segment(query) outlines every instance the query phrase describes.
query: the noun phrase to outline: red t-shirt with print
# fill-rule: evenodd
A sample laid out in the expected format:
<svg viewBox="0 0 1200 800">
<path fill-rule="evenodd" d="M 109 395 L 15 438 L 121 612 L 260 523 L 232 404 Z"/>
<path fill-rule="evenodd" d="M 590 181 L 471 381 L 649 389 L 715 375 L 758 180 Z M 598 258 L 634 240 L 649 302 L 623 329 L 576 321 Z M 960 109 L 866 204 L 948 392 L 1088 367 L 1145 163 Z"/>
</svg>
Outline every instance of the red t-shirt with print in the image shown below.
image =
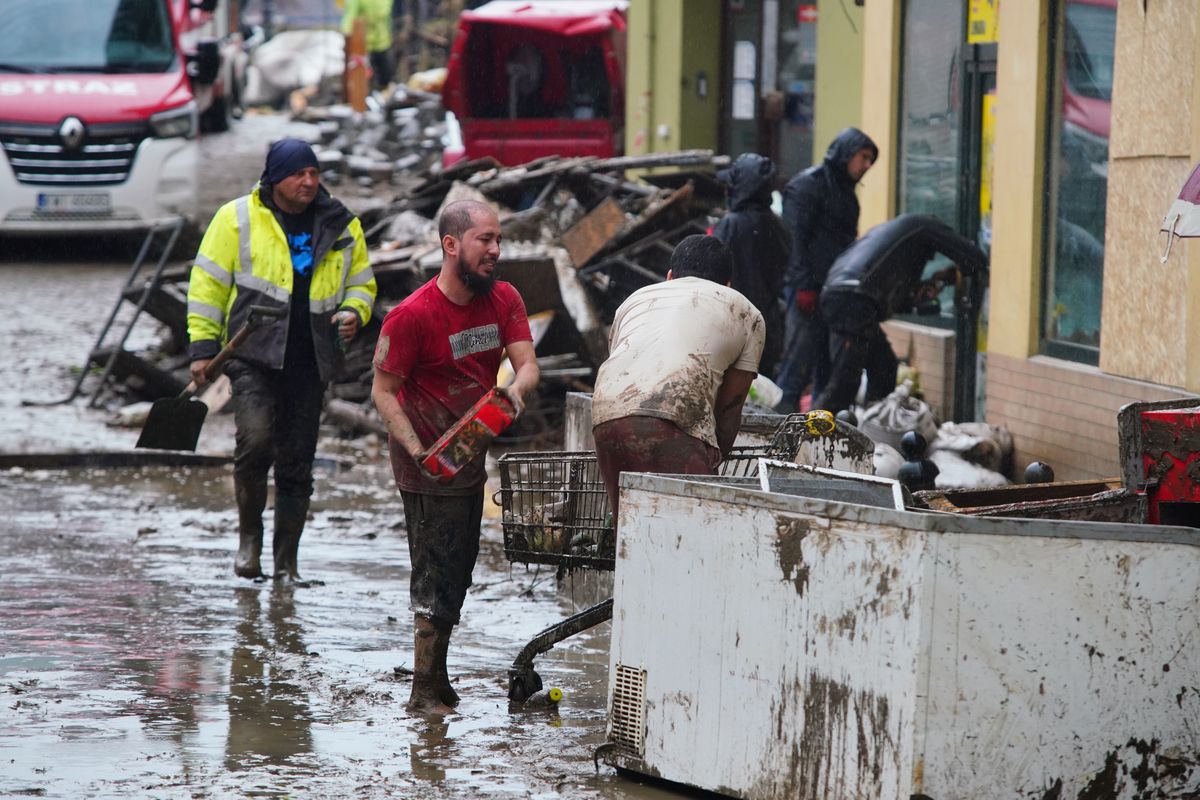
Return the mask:
<svg viewBox="0 0 1200 800">
<path fill-rule="evenodd" d="M 386 314 L 373 359 L 376 368 L 406 379 L 396 397 L 424 447 L 429 447 L 495 385 L 505 346 L 514 341 L 532 341 L 525 305 L 513 285 L 498 280 L 488 294 L 477 295 L 464 307 L 449 300 L 437 285 L 435 277 Z M 390 443 L 391 461 L 399 490 L 446 495 L 473 494 L 486 480 L 484 455 L 463 469 L 445 485 L 426 478 L 404 448 L 394 440 Z"/>
</svg>

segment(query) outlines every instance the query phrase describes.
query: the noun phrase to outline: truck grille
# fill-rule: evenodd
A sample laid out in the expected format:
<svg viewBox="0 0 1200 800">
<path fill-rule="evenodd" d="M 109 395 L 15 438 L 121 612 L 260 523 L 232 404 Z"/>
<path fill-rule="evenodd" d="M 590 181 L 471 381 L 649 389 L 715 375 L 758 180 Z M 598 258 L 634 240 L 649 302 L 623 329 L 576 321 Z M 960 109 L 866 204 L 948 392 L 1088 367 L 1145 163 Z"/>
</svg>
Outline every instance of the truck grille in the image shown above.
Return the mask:
<svg viewBox="0 0 1200 800">
<path fill-rule="evenodd" d="M 143 123 L 96 124 L 86 127 L 82 140 L 74 147 L 69 146 L 60 132 L 60 126 L 0 123 L 0 142 L 18 182 L 28 185 L 70 187 L 115 185 L 126 181 L 132 166 L 140 143 L 149 136 L 149 127 Z"/>
</svg>

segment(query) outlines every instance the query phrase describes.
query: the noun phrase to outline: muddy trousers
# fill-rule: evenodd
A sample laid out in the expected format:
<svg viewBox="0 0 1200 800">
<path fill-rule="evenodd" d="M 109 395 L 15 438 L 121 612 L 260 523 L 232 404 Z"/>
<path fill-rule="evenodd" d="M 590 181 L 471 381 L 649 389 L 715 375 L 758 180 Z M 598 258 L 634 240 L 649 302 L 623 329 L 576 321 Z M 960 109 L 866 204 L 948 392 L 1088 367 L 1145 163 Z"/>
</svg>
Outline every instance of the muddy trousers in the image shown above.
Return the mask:
<svg viewBox="0 0 1200 800">
<path fill-rule="evenodd" d="M 869 405 L 886 396 L 895 389 L 898 366 L 898 361 L 886 336 L 878 324 L 853 332 L 832 331 L 830 345 L 832 366 L 829 379 L 820 396 L 814 398 L 813 407 L 836 413 L 850 406 L 854 401 L 860 385 L 862 373 L 866 369 L 867 381 L 865 404 Z"/>
<path fill-rule="evenodd" d="M 236 426 L 234 468 L 235 495 L 239 519 L 239 547 L 234 570 L 241 577 L 257 577 L 262 574 L 260 561 L 263 535 L 262 515 L 267 501 L 267 476 L 273 466 L 275 487 L 274 577 L 298 579 L 298 547 L 306 519 L 313 487 L 312 473 L 325 387 L 314 365 L 303 369 L 269 370 L 233 358 L 224 368 L 233 386 Z"/>
<path fill-rule="evenodd" d="M 478 555 L 483 503 L 483 489 L 470 495 L 460 496 L 440 496 L 402 491 L 411 564 L 410 601 L 414 614 L 414 671 L 412 693 L 406 709 L 413 713 L 448 713 L 459 699 L 448 678 L 447 655 L 453 627 L 458 621 Z"/>
<path fill-rule="evenodd" d="M 722 457 L 718 449 L 688 434 L 668 420 L 643 416 L 628 416 L 604 422 L 593 427 L 598 469 L 602 477 L 615 524 L 619 510 L 619 477 L 621 472 L 651 472 L 677 474 L 714 475 Z"/>
</svg>

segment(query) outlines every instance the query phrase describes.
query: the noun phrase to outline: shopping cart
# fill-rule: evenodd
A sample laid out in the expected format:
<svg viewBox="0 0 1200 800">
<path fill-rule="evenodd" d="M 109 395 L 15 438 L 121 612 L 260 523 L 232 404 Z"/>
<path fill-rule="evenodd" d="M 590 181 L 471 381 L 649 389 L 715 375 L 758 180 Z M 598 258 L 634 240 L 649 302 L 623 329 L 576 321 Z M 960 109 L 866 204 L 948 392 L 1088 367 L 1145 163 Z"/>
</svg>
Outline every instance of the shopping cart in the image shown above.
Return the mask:
<svg viewBox="0 0 1200 800">
<path fill-rule="evenodd" d="M 499 458 L 501 520 L 506 556 L 510 562 L 552 565 L 558 567 L 558 577 L 577 570 L 614 570 L 616 540 L 612 514 L 594 452 L 588 451 L 506 453 Z M 542 681 L 533 667 L 534 659 L 568 637 L 611 619 L 613 600 L 609 598 L 541 631 L 524 647 L 509 670 L 509 699 L 520 703 L 542 687 Z M 759 458 L 777 458 L 778 450 L 773 445 L 735 448 L 718 469 L 718 474 L 729 477 L 749 477 L 756 474 Z"/>
</svg>

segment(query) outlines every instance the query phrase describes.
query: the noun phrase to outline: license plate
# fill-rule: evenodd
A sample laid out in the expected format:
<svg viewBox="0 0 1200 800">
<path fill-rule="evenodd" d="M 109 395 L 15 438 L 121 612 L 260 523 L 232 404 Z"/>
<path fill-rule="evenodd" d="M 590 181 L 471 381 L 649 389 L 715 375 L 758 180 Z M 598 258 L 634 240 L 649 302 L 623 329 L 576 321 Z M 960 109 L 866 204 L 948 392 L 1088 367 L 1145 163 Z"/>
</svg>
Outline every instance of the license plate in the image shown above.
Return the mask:
<svg viewBox="0 0 1200 800">
<path fill-rule="evenodd" d="M 103 192 L 91 193 L 39 193 L 37 199 L 37 212 L 50 214 L 61 213 L 77 213 L 108 214 L 111 209 L 110 194 Z"/>
</svg>

